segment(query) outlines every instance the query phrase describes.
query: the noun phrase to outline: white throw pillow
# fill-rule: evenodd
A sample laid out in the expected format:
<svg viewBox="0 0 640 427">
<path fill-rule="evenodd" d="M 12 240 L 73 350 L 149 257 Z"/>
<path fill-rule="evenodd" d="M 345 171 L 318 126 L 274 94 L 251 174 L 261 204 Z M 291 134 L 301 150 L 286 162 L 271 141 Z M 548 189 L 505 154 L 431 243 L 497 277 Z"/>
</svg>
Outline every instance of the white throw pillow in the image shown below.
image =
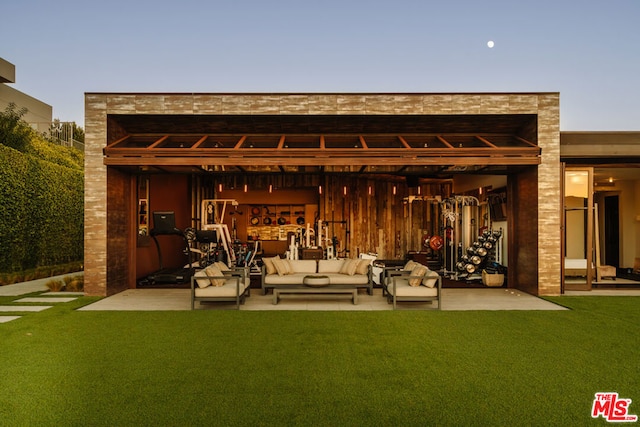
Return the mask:
<svg viewBox="0 0 640 427">
<path fill-rule="evenodd" d="M 206 272 L 203 270 L 198 270 L 194 275 L 196 283 L 199 288 L 205 288 L 211 285 L 211 281 L 206 277 Z"/>
<path fill-rule="evenodd" d="M 437 272 L 430 270 L 429 269 L 426 275 L 426 276 L 423 280 L 422 284 L 427 287 L 432 288 L 436 285 L 439 275 Z"/>
</svg>

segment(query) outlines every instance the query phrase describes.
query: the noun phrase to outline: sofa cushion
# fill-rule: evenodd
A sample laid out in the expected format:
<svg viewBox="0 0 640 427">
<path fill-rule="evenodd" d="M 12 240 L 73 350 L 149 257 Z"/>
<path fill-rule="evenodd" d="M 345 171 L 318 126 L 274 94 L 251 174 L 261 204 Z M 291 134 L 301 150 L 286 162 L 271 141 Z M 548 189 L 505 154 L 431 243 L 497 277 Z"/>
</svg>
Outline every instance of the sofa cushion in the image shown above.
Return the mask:
<svg viewBox="0 0 640 427">
<path fill-rule="evenodd" d="M 413 277 L 409 278 L 408 283 L 411 286 L 415 287 L 420 286 L 423 280 L 423 276 L 427 273 L 428 270 L 427 267 L 417 264 L 411 271 L 410 276 L 420 276 L 418 277 Z"/>
<path fill-rule="evenodd" d="M 264 278 L 264 285 L 302 285 L 304 277 L 309 274 L 303 273 L 293 273 L 295 274 L 281 275 L 276 274 L 270 275 L 266 275 Z"/>
<path fill-rule="evenodd" d="M 361 260 L 355 259 L 346 259 L 343 263 L 341 268 L 339 272 L 341 274 L 346 274 L 351 276 L 355 274 L 356 272 L 357 267 L 360 261 Z"/>
<path fill-rule="evenodd" d="M 195 288 L 195 297 L 233 297 L 237 295 L 237 287 L 236 278 L 232 279 L 228 279 L 224 281 L 224 285 L 220 286 L 211 286 L 204 288 Z M 243 294 L 246 289 L 247 285 L 240 281 L 239 286 L 239 294 Z"/>
<path fill-rule="evenodd" d="M 312 274 L 316 274 L 317 264 L 316 260 L 288 260 L 291 267 L 292 272 L 289 274 L 301 273 Z"/>
<path fill-rule="evenodd" d="M 336 259 L 332 260 L 318 260 L 318 274 L 333 273 L 339 273 L 342 266 L 345 260 L 341 259 Z"/>
<path fill-rule="evenodd" d="M 424 286 L 409 286 L 407 278 L 395 278 L 396 286 L 396 297 L 436 297 L 438 294 L 438 289 L 434 287 L 435 288 L 431 288 Z M 389 285 L 388 291 L 393 295 L 393 287 Z"/>
</svg>

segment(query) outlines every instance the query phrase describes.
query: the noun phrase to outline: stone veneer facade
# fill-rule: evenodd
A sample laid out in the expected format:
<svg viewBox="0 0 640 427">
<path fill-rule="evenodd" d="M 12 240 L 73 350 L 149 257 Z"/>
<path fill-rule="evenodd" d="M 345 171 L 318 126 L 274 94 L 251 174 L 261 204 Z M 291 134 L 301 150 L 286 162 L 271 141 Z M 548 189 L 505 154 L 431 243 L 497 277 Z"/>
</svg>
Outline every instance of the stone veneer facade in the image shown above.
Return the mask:
<svg viewBox="0 0 640 427">
<path fill-rule="evenodd" d="M 107 114 L 184 114 L 188 115 L 223 114 L 246 115 L 273 114 L 307 114 L 311 115 L 370 114 L 378 115 L 391 114 L 459 115 L 480 114 L 536 114 L 538 118 L 538 144 L 541 149 L 541 163 L 537 169 L 538 266 L 537 277 L 537 294 L 542 295 L 557 295 L 561 291 L 561 187 L 559 112 L 559 93 L 546 93 L 400 94 L 150 94 L 86 93 L 85 101 L 85 294 L 106 296 L 122 288 L 107 283 L 107 168 L 103 162 L 103 149 L 107 142 Z"/>
</svg>

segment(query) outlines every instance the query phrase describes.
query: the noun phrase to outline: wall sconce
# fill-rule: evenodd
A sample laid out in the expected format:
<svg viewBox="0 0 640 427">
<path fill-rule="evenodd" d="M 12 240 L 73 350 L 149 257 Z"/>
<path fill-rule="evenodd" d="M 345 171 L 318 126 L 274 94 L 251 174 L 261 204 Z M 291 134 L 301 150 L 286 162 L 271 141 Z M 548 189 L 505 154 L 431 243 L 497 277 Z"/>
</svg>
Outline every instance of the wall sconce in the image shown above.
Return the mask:
<svg viewBox="0 0 640 427">
<path fill-rule="evenodd" d="M 368 194 L 370 197 L 373 193 L 373 190 L 371 185 L 369 185 L 368 188 Z"/>
<path fill-rule="evenodd" d="M 395 184 L 393 187 L 393 195 L 396 195 L 397 193 L 397 187 Z"/>
<path fill-rule="evenodd" d="M 218 185 L 218 192 L 222 192 L 223 190 L 223 184 L 221 183 L 219 184 Z"/>
<path fill-rule="evenodd" d="M 343 189 L 343 195 L 346 196 L 347 194 L 347 186 L 344 186 Z"/>
<path fill-rule="evenodd" d="M 320 184 L 318 187 L 318 192 L 321 196 L 322 194 L 322 187 Z"/>
<path fill-rule="evenodd" d="M 419 185 L 417 188 L 417 194 L 420 195 L 421 195 L 421 188 Z"/>
<path fill-rule="evenodd" d="M 269 193 L 272 193 L 273 189 L 273 185 L 271 184 L 269 184 Z"/>
<path fill-rule="evenodd" d="M 244 184 L 244 192 L 247 193 L 248 191 L 248 185 L 246 184 Z"/>
</svg>

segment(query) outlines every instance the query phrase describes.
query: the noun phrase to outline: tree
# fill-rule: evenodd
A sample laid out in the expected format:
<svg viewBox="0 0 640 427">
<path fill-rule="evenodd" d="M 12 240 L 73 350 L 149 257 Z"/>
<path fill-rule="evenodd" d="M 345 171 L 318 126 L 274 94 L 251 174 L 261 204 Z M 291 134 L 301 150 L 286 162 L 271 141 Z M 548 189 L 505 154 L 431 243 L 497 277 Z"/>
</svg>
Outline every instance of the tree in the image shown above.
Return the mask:
<svg viewBox="0 0 640 427">
<path fill-rule="evenodd" d="M 28 151 L 30 144 L 35 132 L 22 118 L 28 111 L 25 107 L 18 109 L 15 103 L 10 102 L 3 113 L 0 113 L 0 144 L 2 144 L 22 152 Z"/>
</svg>

